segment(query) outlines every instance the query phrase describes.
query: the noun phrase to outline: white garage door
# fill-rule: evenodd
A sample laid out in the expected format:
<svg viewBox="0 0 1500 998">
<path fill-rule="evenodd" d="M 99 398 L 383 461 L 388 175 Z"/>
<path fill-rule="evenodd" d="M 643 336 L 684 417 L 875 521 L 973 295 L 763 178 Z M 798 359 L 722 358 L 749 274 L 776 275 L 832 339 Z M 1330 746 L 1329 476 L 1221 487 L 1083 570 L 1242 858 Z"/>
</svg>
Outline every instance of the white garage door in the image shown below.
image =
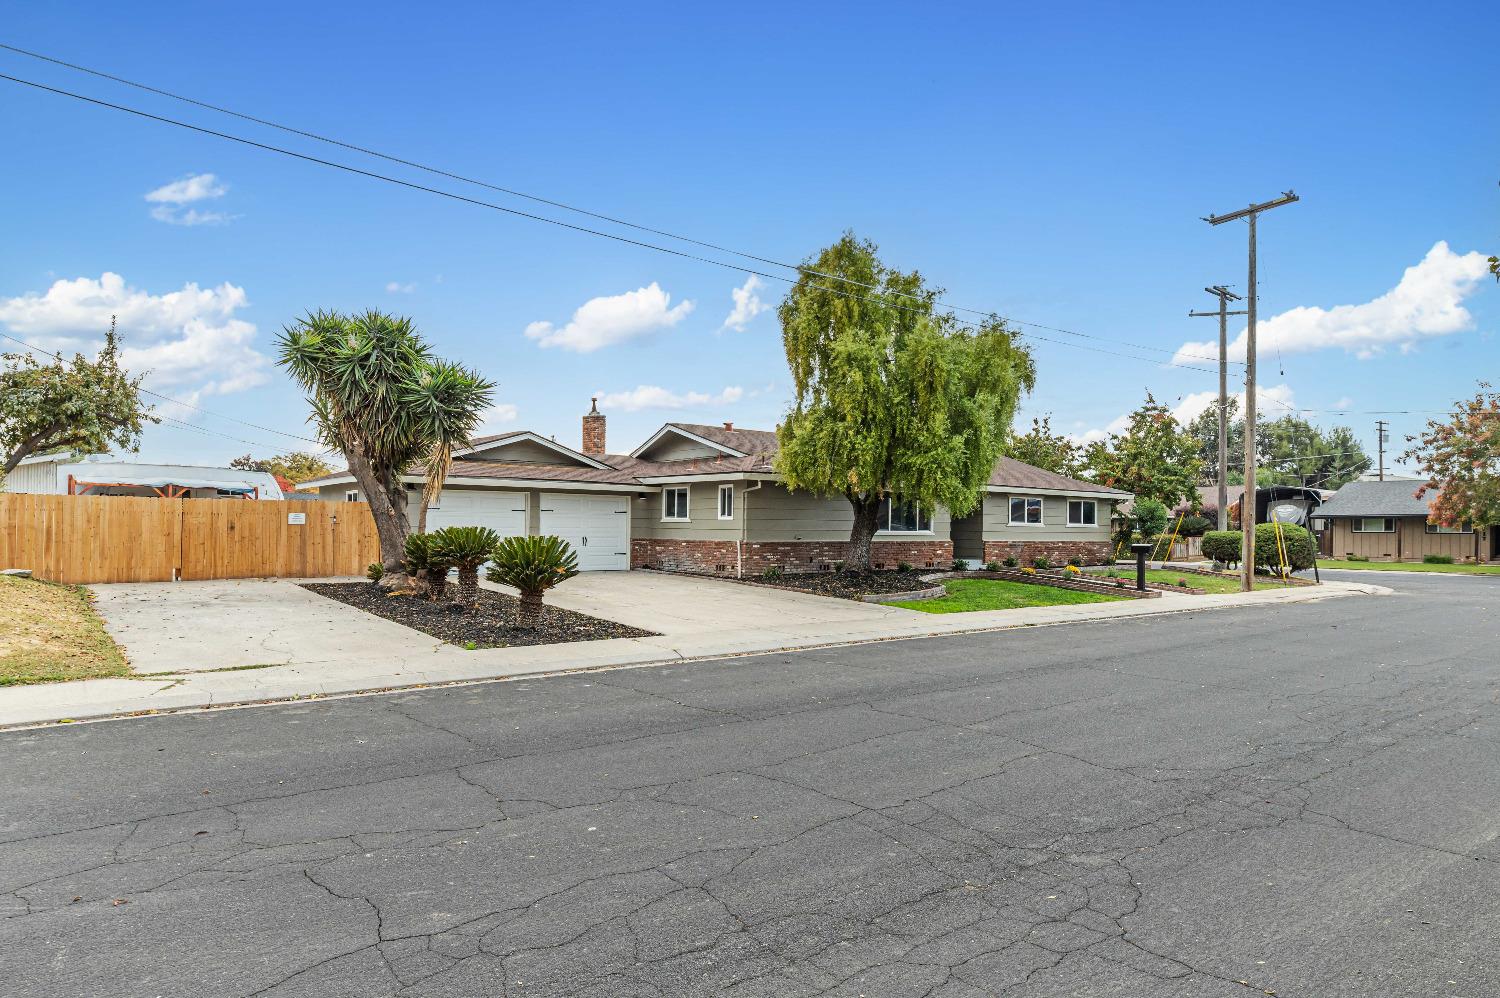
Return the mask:
<svg viewBox="0 0 1500 998">
<path fill-rule="evenodd" d="M 429 508 L 427 522 L 428 532 L 449 526 L 485 526 L 493 529 L 502 536 L 525 535 L 527 521 L 526 494 L 490 491 L 444 490 L 440 496 L 438 505 Z"/>
<path fill-rule="evenodd" d="M 629 566 L 629 500 L 627 496 L 600 495 L 542 494 L 540 509 L 540 533 L 558 535 L 570 544 L 578 555 L 579 568 L 583 571 L 627 570 Z"/>
</svg>

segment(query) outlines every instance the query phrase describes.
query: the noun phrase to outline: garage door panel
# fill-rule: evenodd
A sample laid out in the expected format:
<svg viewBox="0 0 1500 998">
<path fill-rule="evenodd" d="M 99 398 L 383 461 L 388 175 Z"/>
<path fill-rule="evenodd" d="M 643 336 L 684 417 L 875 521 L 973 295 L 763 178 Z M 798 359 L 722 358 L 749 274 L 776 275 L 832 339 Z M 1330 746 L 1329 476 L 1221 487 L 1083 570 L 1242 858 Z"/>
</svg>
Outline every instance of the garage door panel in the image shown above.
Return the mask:
<svg viewBox="0 0 1500 998">
<path fill-rule="evenodd" d="M 527 523 L 526 493 L 514 493 L 472 491 L 443 491 L 437 505 L 429 508 L 427 522 L 429 531 L 449 526 L 484 526 L 493 529 L 502 536 L 525 535 Z"/>
<path fill-rule="evenodd" d="M 539 520 L 541 533 L 559 536 L 568 542 L 578 556 L 579 568 L 584 571 L 627 570 L 629 565 L 629 498 L 623 496 L 601 495 L 542 494 Z"/>
</svg>

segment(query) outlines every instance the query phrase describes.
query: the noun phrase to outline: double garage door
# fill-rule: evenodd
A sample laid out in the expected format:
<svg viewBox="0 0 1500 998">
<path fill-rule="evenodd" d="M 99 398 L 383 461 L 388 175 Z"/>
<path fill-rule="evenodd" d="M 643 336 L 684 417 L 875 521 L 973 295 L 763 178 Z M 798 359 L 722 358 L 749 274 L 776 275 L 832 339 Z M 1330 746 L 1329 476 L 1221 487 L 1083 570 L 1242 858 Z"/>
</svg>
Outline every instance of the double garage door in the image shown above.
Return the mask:
<svg viewBox="0 0 1500 998">
<path fill-rule="evenodd" d="M 628 496 L 542 493 L 540 497 L 539 521 L 540 533 L 560 536 L 572 546 L 578 557 L 579 567 L 582 571 L 625 570 L 629 568 L 629 500 Z M 491 527 L 503 536 L 526 535 L 527 516 L 527 493 L 450 489 L 443 492 L 439 505 L 428 510 L 428 530 L 452 525 L 474 525 Z"/>
</svg>

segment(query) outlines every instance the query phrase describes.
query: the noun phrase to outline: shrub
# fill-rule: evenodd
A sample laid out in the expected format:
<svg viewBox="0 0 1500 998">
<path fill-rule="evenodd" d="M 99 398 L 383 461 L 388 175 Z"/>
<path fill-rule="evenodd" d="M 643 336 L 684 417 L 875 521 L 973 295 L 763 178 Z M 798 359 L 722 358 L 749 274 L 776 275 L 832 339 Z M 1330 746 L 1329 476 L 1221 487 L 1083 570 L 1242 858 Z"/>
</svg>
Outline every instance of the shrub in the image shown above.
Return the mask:
<svg viewBox="0 0 1500 998">
<path fill-rule="evenodd" d="M 408 536 L 405 544 L 403 563 L 406 571 L 416 582 L 417 592 L 434 601 L 443 601 L 446 595 L 446 577 L 451 565 L 435 542 L 433 534 L 414 533 Z"/>
<path fill-rule="evenodd" d="M 1178 528 L 1178 535 L 1184 537 L 1201 536 L 1213 528 L 1215 522 L 1202 515 L 1190 514 L 1183 517 Z"/>
<path fill-rule="evenodd" d="M 779 565 L 772 565 L 763 570 L 762 577 L 769 581 L 779 580 L 783 574 L 783 568 Z"/>
<path fill-rule="evenodd" d="M 1037 575 L 1037 570 L 1032 567 L 1024 567 L 1020 570 L 1025 574 L 1030 575 Z"/>
<path fill-rule="evenodd" d="M 1367 556 L 1349 554 L 1346 558 L 1347 561 L 1354 562 L 1366 562 L 1370 560 Z"/>
<path fill-rule="evenodd" d="M 1202 552 L 1204 556 L 1216 562 L 1228 564 L 1238 564 L 1242 554 L 1242 534 L 1238 531 L 1208 531 L 1202 537 Z"/>
<path fill-rule="evenodd" d="M 488 560 L 501 537 L 491 528 L 480 526 L 454 526 L 441 529 L 432 533 L 434 549 L 450 565 L 458 569 L 458 602 L 471 607 L 478 601 L 478 568 Z"/>
<path fill-rule="evenodd" d="M 1005 568 L 1014 568 L 1019 565 L 1019 561 L 1017 557 L 1013 556 L 1008 556 L 1002 561 Z"/>
<path fill-rule="evenodd" d="M 1444 565 L 1449 565 L 1454 564 L 1454 560 L 1453 556 L 1430 554 L 1423 557 L 1423 562 L 1427 564 Z"/>
<path fill-rule="evenodd" d="M 1290 568 L 1295 571 L 1313 568 L 1317 554 L 1317 543 L 1310 532 L 1299 526 L 1282 523 L 1280 530 Z M 1281 556 L 1277 546 L 1277 526 L 1272 523 L 1256 524 L 1256 548 L 1255 557 L 1256 567 L 1281 568 Z"/>
<path fill-rule="evenodd" d="M 1076 568 L 1081 568 L 1083 564 L 1083 559 L 1078 556 L 1074 556 L 1067 559 L 1067 565 Z"/>
<path fill-rule="evenodd" d="M 487 579 L 510 586 L 519 591 L 520 597 L 517 619 L 518 627 L 533 628 L 540 618 L 544 595 L 548 589 L 578 574 L 577 557 L 567 542 L 554 535 L 505 537 L 494 547 Z"/>
<path fill-rule="evenodd" d="M 958 572 L 961 571 L 966 571 L 968 566 L 967 560 L 956 558 L 952 562 L 951 567 L 952 571 Z"/>
<path fill-rule="evenodd" d="M 1002 566 L 1000 562 L 996 561 L 990 561 L 985 564 L 985 570 L 992 572 L 997 572 L 1001 570 Z"/>
<path fill-rule="evenodd" d="M 1068 564 L 1065 569 L 1065 573 L 1070 576 L 1082 576 L 1082 571 L 1080 567 L 1072 564 Z"/>
<path fill-rule="evenodd" d="M 1044 557 L 1038 557 L 1033 560 L 1032 567 L 1039 570 L 1047 570 L 1050 566 L 1050 562 Z"/>
<path fill-rule="evenodd" d="M 897 565 L 897 571 L 900 572 L 905 573 L 913 571 L 913 566 L 909 563 L 901 560 Z"/>
<path fill-rule="evenodd" d="M 1178 578 L 1175 584 L 1179 587 L 1185 588 L 1189 588 L 1189 584 L 1186 578 Z"/>
<path fill-rule="evenodd" d="M 1125 580 L 1117 578 L 1115 581 L 1115 588 L 1122 589 L 1126 588 L 1126 584 Z"/>
<path fill-rule="evenodd" d="M 1166 506 L 1158 500 L 1148 497 L 1137 497 L 1132 505 L 1131 516 L 1135 529 L 1146 539 L 1157 537 L 1167 525 L 1168 513 Z"/>
<path fill-rule="evenodd" d="M 384 567 L 382 563 L 378 562 L 373 562 L 367 568 L 365 576 L 373 582 L 378 583 L 383 576 L 384 572 Z"/>
</svg>

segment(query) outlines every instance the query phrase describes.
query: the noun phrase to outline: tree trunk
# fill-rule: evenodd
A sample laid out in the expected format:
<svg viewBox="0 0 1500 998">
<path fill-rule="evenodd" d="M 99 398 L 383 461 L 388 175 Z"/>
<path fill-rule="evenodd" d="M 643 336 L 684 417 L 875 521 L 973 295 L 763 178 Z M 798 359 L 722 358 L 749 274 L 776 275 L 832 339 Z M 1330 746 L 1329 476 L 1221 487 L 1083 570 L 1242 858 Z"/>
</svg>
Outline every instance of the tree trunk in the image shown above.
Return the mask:
<svg viewBox="0 0 1500 998">
<path fill-rule="evenodd" d="M 882 501 L 879 496 L 861 496 L 849 495 L 848 499 L 853 508 L 854 518 L 843 567 L 844 572 L 864 573 L 871 571 L 872 541 L 877 528 L 877 517 Z"/>
<path fill-rule="evenodd" d="M 427 598 L 436 602 L 445 602 L 450 595 L 447 577 L 448 569 L 430 569 L 425 572 L 427 585 Z"/>
<path fill-rule="evenodd" d="M 478 581 L 478 565 L 466 566 L 461 565 L 458 569 L 458 581 L 457 585 L 459 601 L 470 608 L 477 603 L 479 590 Z"/>
<path fill-rule="evenodd" d="M 357 452 L 346 453 L 351 472 L 358 482 L 371 513 L 377 532 L 384 573 L 379 583 L 382 588 L 392 590 L 409 588 L 412 582 L 404 567 L 404 546 L 411 529 L 407 518 L 405 495 L 398 483 L 382 481 L 363 455 Z"/>
<path fill-rule="evenodd" d="M 519 628 L 530 629 L 535 628 L 540 621 L 543 604 L 543 597 L 541 593 L 528 593 L 523 591 L 520 595 L 517 616 L 517 624 Z"/>
</svg>

